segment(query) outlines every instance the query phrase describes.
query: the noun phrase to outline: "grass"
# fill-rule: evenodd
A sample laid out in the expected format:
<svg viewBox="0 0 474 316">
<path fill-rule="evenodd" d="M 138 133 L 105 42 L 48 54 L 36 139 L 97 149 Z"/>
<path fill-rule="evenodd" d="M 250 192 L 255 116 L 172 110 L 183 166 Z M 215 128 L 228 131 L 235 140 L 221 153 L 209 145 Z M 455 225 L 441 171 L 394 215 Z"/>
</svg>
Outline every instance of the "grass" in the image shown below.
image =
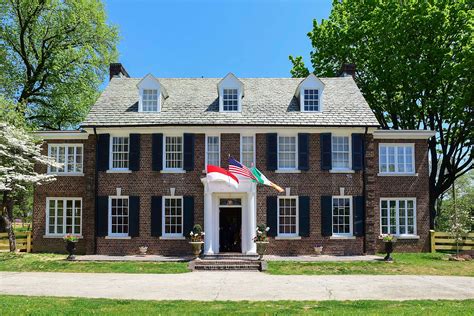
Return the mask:
<svg viewBox="0 0 474 316">
<path fill-rule="evenodd" d="M 328 275 L 369 274 L 392 275 L 440 275 L 463 276 L 474 276 L 474 261 L 457 262 L 445 260 L 446 255 L 437 253 L 436 254 L 426 253 L 393 253 L 394 263 L 387 263 L 382 261 L 378 262 L 303 262 L 275 261 L 268 262 L 268 273 L 278 275 L 293 275 L 297 274 L 310 275 Z"/>
<path fill-rule="evenodd" d="M 189 272 L 186 262 L 71 262 L 65 260 L 66 255 L 50 254 L 5 253 L 0 253 L 0 271 L 31 272 L 82 272 L 105 273 L 154 273 L 158 274 L 167 273 L 180 273 Z"/>
<path fill-rule="evenodd" d="M 149 301 L 127 300 L 97 299 L 72 298 L 14 296 L 0 295 L 0 309 L 3 315 L 79 315 L 90 314 L 113 315 L 138 315 L 151 314 L 196 315 L 231 314 L 247 315 L 300 314 L 345 315 L 415 315 L 419 314 L 440 315 L 471 315 L 474 308 L 474 300 L 452 301 L 441 300 L 437 301 L 424 300 L 414 301 L 284 301 L 261 301 L 257 302 L 241 301 L 237 302 L 229 301 L 214 301 L 210 302 L 194 301 Z"/>
</svg>

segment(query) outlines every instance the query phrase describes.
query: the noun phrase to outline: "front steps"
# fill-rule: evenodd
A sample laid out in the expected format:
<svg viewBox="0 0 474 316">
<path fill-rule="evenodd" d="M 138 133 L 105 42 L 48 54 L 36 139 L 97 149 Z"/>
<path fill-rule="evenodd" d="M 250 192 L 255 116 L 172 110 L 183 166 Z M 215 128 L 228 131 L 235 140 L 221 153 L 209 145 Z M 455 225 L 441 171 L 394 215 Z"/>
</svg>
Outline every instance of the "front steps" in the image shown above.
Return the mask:
<svg viewBox="0 0 474 316">
<path fill-rule="evenodd" d="M 194 260 L 189 263 L 189 268 L 194 271 L 261 271 L 266 270 L 266 262 L 258 260 L 258 255 L 246 255 L 238 253 L 227 253 L 223 254 L 206 255 L 201 258 Z"/>
</svg>

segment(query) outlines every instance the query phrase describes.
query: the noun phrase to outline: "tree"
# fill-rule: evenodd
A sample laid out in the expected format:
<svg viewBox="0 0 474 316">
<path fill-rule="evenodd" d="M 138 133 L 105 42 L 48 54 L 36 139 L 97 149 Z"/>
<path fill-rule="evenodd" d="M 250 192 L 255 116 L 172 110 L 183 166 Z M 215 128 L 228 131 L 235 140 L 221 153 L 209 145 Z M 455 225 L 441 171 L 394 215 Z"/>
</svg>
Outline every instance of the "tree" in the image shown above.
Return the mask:
<svg viewBox="0 0 474 316">
<path fill-rule="evenodd" d="M 98 95 L 98 89 L 106 73 L 108 64 L 117 59 L 116 45 L 118 41 L 118 33 L 116 27 L 107 24 L 105 11 L 101 2 L 96 0 L 77 0 L 73 1 L 51 0 L 0 0 L 0 93 L 10 100 L 16 101 L 20 112 L 22 104 L 31 111 L 24 114 L 29 123 L 41 128 L 58 129 L 73 127 L 82 120 Z"/>
<path fill-rule="evenodd" d="M 0 211 L 8 232 L 10 248 L 12 252 L 16 250 L 16 246 L 15 237 L 13 229 L 13 212 L 16 199 L 25 190 L 32 185 L 37 185 L 49 182 L 55 179 L 53 175 L 36 173 L 35 168 L 35 164 L 41 164 L 53 166 L 57 165 L 52 158 L 45 156 L 41 154 L 41 144 L 23 129 L 2 122 L 0 125 L 0 192 L 1 196 L 0 207 Z"/>
<path fill-rule="evenodd" d="M 453 183 L 452 188 L 452 211 L 450 215 L 448 223 L 449 225 L 449 232 L 456 242 L 456 255 L 459 256 L 459 243 L 462 242 L 463 238 L 469 231 L 471 227 L 471 222 L 470 224 L 471 219 L 469 209 L 460 207 L 457 206 L 456 199 L 456 194 L 455 183 Z"/>
<path fill-rule="evenodd" d="M 474 67 L 474 14 L 473 1 L 369 1 L 347 0 L 334 2 L 329 19 L 319 23 L 314 19 L 313 29 L 308 35 L 312 43 L 311 62 L 316 74 L 322 76 L 335 76 L 343 63 L 354 63 L 357 67 L 355 79 L 366 99 L 384 129 L 430 129 L 436 131 L 436 136 L 429 140 L 429 152 L 431 164 L 429 183 L 430 195 L 431 227 L 434 227 L 436 199 L 446 191 L 458 177 L 473 169 L 474 101 L 473 73 Z M 295 77 L 305 76 L 308 72 L 301 57 L 290 57 L 293 67 L 291 74 Z"/>
</svg>

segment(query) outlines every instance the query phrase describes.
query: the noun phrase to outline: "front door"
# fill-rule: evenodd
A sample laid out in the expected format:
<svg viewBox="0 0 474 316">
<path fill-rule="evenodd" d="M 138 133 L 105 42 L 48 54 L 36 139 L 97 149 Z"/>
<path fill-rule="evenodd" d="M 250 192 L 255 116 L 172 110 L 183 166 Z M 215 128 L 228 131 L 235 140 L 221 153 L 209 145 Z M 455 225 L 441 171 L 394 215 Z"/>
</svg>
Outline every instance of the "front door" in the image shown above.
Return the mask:
<svg viewBox="0 0 474 316">
<path fill-rule="evenodd" d="M 221 252 L 241 252 L 241 229 L 242 219 L 241 214 L 242 209 L 234 207 L 230 208 L 220 207 L 219 224 L 219 243 L 220 241 L 219 250 Z"/>
</svg>

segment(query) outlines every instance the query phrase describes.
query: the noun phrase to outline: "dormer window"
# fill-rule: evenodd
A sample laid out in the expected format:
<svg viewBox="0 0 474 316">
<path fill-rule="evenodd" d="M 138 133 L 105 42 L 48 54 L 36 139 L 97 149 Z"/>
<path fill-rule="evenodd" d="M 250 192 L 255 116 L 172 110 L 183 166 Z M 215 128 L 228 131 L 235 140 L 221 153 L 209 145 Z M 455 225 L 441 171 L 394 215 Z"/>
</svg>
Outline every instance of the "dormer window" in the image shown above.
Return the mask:
<svg viewBox="0 0 474 316">
<path fill-rule="evenodd" d="M 304 101 L 303 99 L 304 105 L 303 103 L 304 108 L 303 110 L 307 112 L 314 111 L 319 111 L 319 90 L 317 89 L 304 89 Z"/>
<path fill-rule="evenodd" d="M 323 94 L 325 85 L 322 81 L 313 74 L 310 74 L 307 78 L 303 79 L 296 88 L 295 95 L 299 99 L 300 103 L 300 112 L 323 112 Z"/>
<path fill-rule="evenodd" d="M 238 89 L 223 89 L 223 111 L 230 111 L 234 112 L 239 110 Z"/>
<path fill-rule="evenodd" d="M 142 111 L 145 112 L 154 112 L 158 111 L 158 90 L 156 89 L 145 89 L 143 90 L 142 103 Z"/>
<path fill-rule="evenodd" d="M 242 112 L 242 99 L 244 95 L 244 88 L 243 84 L 236 76 L 230 73 L 226 76 L 218 83 L 217 88 L 219 96 L 219 112 Z"/>
<path fill-rule="evenodd" d="M 163 100 L 165 100 L 168 96 L 166 89 L 161 84 L 152 74 L 147 74 L 137 85 L 139 95 L 138 112 L 160 112 Z"/>
</svg>

